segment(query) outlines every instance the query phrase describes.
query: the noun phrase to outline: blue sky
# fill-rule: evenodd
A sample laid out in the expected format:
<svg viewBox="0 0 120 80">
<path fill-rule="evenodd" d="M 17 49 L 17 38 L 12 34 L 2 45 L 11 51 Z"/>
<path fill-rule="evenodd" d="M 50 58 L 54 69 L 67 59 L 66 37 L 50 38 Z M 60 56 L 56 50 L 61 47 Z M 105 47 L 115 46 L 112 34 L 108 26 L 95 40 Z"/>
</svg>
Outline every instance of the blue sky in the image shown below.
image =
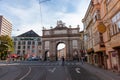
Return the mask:
<svg viewBox="0 0 120 80">
<path fill-rule="evenodd" d="M 41 25 L 41 20 L 40 11 L 39 0 L 0 0 L 0 15 L 2 15 L 12 23 L 13 27 L 12 36 L 16 36 L 23 33 L 28 31 L 32 29 L 33 30 L 41 36 L 42 34 L 42 28 L 43 26 L 48 29 L 52 26 L 53 27 L 57 26 L 56 25 L 57 20 L 61 20 L 66 23 L 66 27 L 67 26 L 71 25 L 73 27 L 77 27 L 77 25 L 80 25 L 81 30 L 83 29 L 83 25 L 81 21 L 83 18 L 85 14 L 87 9 L 90 2 L 90 0 L 52 0 L 42 3 L 41 2 L 42 18 L 42 23 Z M 45 0 L 40 0 L 40 1 L 44 1 Z M 16 30 L 20 29 L 19 30 L 19 31 Z"/>
</svg>

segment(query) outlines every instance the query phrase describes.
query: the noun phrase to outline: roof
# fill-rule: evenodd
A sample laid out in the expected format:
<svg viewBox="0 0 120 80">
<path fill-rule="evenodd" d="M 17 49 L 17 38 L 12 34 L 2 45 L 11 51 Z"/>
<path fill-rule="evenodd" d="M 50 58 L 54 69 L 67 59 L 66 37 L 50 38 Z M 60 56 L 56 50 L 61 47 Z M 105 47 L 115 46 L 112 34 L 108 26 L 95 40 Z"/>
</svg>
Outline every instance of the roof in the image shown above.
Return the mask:
<svg viewBox="0 0 120 80">
<path fill-rule="evenodd" d="M 17 36 L 18 37 L 41 37 L 39 35 L 32 30 L 29 31 Z"/>
</svg>

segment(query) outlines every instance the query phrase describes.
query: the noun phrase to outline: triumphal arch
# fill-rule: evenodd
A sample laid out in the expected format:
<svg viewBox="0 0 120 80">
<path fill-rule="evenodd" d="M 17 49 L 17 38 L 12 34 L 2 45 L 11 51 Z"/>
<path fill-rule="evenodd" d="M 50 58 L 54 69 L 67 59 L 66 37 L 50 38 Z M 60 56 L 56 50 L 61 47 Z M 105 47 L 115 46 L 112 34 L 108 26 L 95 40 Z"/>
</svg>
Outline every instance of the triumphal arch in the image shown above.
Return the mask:
<svg viewBox="0 0 120 80">
<path fill-rule="evenodd" d="M 70 25 L 69 28 L 64 25 L 66 24 L 61 21 L 57 21 L 57 26 L 54 28 L 51 27 L 51 29 L 47 29 L 43 28 L 42 33 L 43 33 L 42 40 L 42 58 L 45 60 L 47 60 L 48 57 L 46 56 L 49 56 L 49 61 L 50 60 L 58 60 L 57 47 L 57 46 L 59 43 L 63 43 L 67 46 L 65 47 L 66 49 L 66 55 L 62 57 L 66 58 L 64 59 L 67 60 L 73 60 L 75 58 L 79 58 L 81 56 L 80 51 L 80 37 L 79 26 L 75 27 L 77 28 L 72 28 Z M 48 54 L 49 52 L 49 55 Z"/>
</svg>

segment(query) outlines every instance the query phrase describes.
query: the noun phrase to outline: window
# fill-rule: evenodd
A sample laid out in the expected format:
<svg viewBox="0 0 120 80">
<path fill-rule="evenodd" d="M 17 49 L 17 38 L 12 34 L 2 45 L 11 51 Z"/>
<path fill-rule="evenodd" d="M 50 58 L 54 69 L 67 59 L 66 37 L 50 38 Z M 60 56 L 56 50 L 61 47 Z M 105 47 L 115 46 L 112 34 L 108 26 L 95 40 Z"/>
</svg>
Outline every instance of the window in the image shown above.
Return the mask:
<svg viewBox="0 0 120 80">
<path fill-rule="evenodd" d="M 23 50 L 23 54 L 25 54 L 25 50 Z"/>
<path fill-rule="evenodd" d="M 94 35 L 94 45 L 101 43 L 100 42 L 100 33 L 99 32 L 95 32 Z"/>
<path fill-rule="evenodd" d="M 38 45 L 41 45 L 41 42 L 38 42 Z"/>
<path fill-rule="evenodd" d="M 19 51 L 18 49 L 17 54 L 20 54 L 20 50 Z"/>
<path fill-rule="evenodd" d="M 25 49 L 25 46 L 23 46 L 23 49 Z"/>
<path fill-rule="evenodd" d="M 28 49 L 30 49 L 30 46 L 27 46 Z"/>
<path fill-rule="evenodd" d="M 72 42 L 73 48 L 77 48 L 77 44 L 78 44 L 77 40 L 73 40 Z"/>
<path fill-rule="evenodd" d="M 87 41 L 87 34 L 84 35 L 84 40 Z"/>
<path fill-rule="evenodd" d="M 18 46 L 18 49 L 21 49 L 21 46 Z"/>
<path fill-rule="evenodd" d="M 25 45 L 25 41 L 24 42 L 23 40 L 22 45 Z"/>
<path fill-rule="evenodd" d="M 28 41 L 28 45 L 31 45 L 31 41 Z"/>
<path fill-rule="evenodd" d="M 107 5 L 111 0 L 106 0 Z"/>
<path fill-rule="evenodd" d="M 18 45 L 21 45 L 21 42 L 19 40 Z"/>
<path fill-rule="evenodd" d="M 116 24 L 116 26 L 118 27 L 119 33 L 120 31 L 120 22 L 119 20 Z"/>
<path fill-rule="evenodd" d="M 120 10 L 114 17 L 113 15 L 112 22 L 112 26 L 110 28 L 110 35 L 112 36 L 118 33 L 120 33 Z"/>
<path fill-rule="evenodd" d="M 95 22 L 100 19 L 101 19 L 100 12 L 100 10 L 98 10 L 94 13 L 93 18 L 93 22 Z"/>
<path fill-rule="evenodd" d="M 14 38 L 15 41 L 17 41 L 17 38 Z"/>
<path fill-rule="evenodd" d="M 103 42 L 103 36 L 101 32 L 100 35 L 100 42 Z"/>
<path fill-rule="evenodd" d="M 35 42 L 33 40 L 32 44 L 35 45 Z"/>
<path fill-rule="evenodd" d="M 110 28 L 110 34 L 111 36 L 114 35 L 113 29 L 113 25 L 111 25 Z"/>
<path fill-rule="evenodd" d="M 14 42 L 14 45 L 16 45 L 16 42 Z"/>
<path fill-rule="evenodd" d="M 98 19 L 102 18 L 100 16 L 100 10 L 98 10 L 96 11 L 97 19 Z"/>
</svg>

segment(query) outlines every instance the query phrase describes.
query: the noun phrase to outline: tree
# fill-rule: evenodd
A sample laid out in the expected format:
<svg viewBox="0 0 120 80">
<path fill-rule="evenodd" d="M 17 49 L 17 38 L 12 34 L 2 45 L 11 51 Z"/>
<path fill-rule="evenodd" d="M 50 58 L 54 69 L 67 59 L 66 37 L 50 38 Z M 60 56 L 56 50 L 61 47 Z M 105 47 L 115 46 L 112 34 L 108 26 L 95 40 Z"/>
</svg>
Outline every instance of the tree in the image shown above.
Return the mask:
<svg viewBox="0 0 120 80">
<path fill-rule="evenodd" d="M 7 57 L 8 53 L 9 52 L 13 52 L 14 48 L 14 46 L 12 38 L 6 35 L 7 36 L 1 35 L 0 38 L 0 55 L 1 59 L 5 59 Z"/>
</svg>

